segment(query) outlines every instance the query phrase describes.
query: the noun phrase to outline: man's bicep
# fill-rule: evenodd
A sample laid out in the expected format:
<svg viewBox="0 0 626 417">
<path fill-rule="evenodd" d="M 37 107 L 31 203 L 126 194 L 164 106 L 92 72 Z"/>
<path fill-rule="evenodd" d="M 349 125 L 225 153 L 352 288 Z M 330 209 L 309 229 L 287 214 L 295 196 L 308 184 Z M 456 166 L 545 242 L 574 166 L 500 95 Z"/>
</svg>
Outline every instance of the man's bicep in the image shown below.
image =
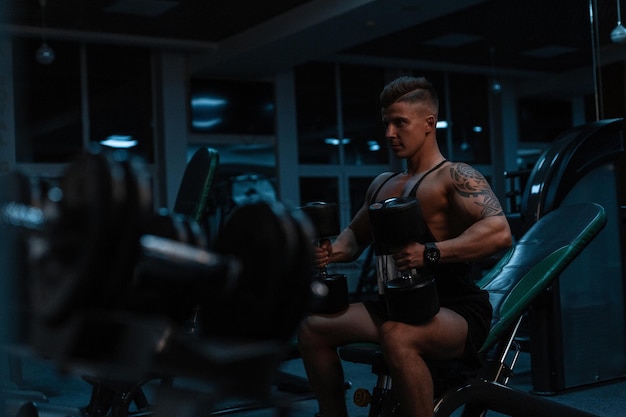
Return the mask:
<svg viewBox="0 0 626 417">
<path fill-rule="evenodd" d="M 499 201 L 488 182 L 482 174 L 467 164 L 459 163 L 453 166 L 450 171 L 451 179 L 452 198 L 459 207 L 470 216 L 476 219 L 503 215 L 503 211 Z"/>
<path fill-rule="evenodd" d="M 364 204 L 357 213 L 349 224 L 349 228 L 354 236 L 355 241 L 359 246 L 363 246 L 367 245 L 370 239 L 371 233 L 371 228 L 369 222 L 369 217 L 368 208 Z"/>
</svg>

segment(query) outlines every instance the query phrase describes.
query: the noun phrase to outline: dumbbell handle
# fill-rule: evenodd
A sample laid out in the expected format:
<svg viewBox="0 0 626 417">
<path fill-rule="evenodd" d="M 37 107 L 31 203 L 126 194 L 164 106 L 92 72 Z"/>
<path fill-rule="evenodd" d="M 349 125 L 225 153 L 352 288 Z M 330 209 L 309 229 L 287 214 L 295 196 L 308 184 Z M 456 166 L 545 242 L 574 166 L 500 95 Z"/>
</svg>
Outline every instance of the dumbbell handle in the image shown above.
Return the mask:
<svg viewBox="0 0 626 417">
<path fill-rule="evenodd" d="M 176 266 L 178 272 L 175 279 L 180 279 L 186 276 L 198 276 L 207 279 L 214 277 L 219 277 L 219 286 L 224 290 L 229 290 L 236 286 L 241 274 L 241 265 L 236 259 L 230 256 L 226 256 L 209 251 L 184 243 L 158 236 L 146 234 L 140 238 L 140 245 L 145 259 L 152 262 L 141 262 L 143 269 L 151 265 L 157 273 L 162 266 Z"/>
<path fill-rule="evenodd" d="M 326 266 L 324 266 L 319 268 L 319 274 L 322 279 L 326 278 L 327 276 L 327 270 Z M 322 244 L 322 240 L 319 240 L 317 243 L 320 248 Z"/>
<path fill-rule="evenodd" d="M 199 265 L 212 266 L 218 264 L 219 257 L 218 255 L 187 244 L 158 236 L 148 234 L 141 236 L 140 241 L 141 247 L 147 255 L 162 258 L 174 263 L 190 263 Z"/>
</svg>

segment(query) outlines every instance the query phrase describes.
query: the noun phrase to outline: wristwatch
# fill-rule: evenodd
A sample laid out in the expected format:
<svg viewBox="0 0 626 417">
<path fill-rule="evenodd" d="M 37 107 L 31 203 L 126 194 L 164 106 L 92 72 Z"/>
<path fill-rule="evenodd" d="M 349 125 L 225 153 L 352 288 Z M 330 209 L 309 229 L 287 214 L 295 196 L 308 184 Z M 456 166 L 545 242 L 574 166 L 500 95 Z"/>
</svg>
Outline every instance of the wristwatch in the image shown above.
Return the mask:
<svg viewBox="0 0 626 417">
<path fill-rule="evenodd" d="M 437 264 L 440 258 L 440 252 L 438 248 L 434 242 L 425 243 L 424 256 L 424 265 L 432 265 Z"/>
</svg>

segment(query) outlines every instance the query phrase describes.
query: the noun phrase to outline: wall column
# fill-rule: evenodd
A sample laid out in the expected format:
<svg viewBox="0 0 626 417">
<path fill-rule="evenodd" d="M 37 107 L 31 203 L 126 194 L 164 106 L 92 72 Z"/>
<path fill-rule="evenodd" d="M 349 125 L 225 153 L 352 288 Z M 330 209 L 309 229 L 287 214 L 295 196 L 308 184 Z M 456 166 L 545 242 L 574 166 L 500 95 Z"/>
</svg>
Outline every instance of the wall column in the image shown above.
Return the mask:
<svg viewBox="0 0 626 417">
<path fill-rule="evenodd" d="M 160 52 L 156 61 L 157 74 L 156 81 L 156 90 L 157 116 L 160 121 L 156 134 L 157 164 L 157 171 L 154 176 L 163 182 L 158 186 L 161 195 L 157 205 L 173 209 L 178 190 L 183 176 L 187 161 L 188 130 L 187 117 L 187 96 L 186 89 L 187 71 L 186 60 L 183 54 L 167 52 Z"/>
</svg>

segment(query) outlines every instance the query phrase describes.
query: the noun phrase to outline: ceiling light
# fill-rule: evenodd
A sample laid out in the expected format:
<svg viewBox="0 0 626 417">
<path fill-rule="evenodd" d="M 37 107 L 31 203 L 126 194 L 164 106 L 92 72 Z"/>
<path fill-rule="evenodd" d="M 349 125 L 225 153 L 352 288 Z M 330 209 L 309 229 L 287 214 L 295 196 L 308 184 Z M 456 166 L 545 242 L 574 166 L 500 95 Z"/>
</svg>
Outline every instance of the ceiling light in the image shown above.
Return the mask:
<svg viewBox="0 0 626 417">
<path fill-rule="evenodd" d="M 369 151 L 375 152 L 380 150 L 380 146 L 378 142 L 374 140 L 372 140 L 367 142 Z"/>
<path fill-rule="evenodd" d="M 208 107 L 206 108 L 212 107 L 214 108 L 219 107 L 223 107 L 227 104 L 227 100 L 220 98 L 216 98 L 208 96 L 200 96 L 192 97 L 191 102 L 192 107 Z"/>
<path fill-rule="evenodd" d="M 45 31 L 46 28 L 45 13 L 46 0 L 39 0 L 41 12 L 42 38 L 42 44 L 36 51 L 35 55 L 37 62 L 44 65 L 48 65 L 53 63 L 55 59 L 55 53 L 53 49 L 49 47 L 46 42 Z"/>
<path fill-rule="evenodd" d="M 44 41 L 40 47 L 36 51 L 35 55 L 37 62 L 43 65 L 48 65 L 53 63 L 55 59 L 55 53 L 53 49 Z"/>
<path fill-rule="evenodd" d="M 345 138 L 340 141 L 339 139 L 335 138 L 326 138 L 324 141 L 325 143 L 330 145 L 337 146 L 341 143 L 341 144 L 345 145 L 350 143 L 350 139 L 349 138 Z"/>
<path fill-rule="evenodd" d="M 101 145 L 114 148 L 121 149 L 125 149 L 133 147 L 137 145 L 138 141 L 133 139 L 132 136 L 118 135 L 111 135 L 104 140 L 100 142 Z"/>
<path fill-rule="evenodd" d="M 191 125 L 195 128 L 202 129 L 209 129 L 218 125 L 223 122 L 223 118 L 212 118 L 214 119 L 198 120 L 193 120 Z"/>
<path fill-rule="evenodd" d="M 622 25 L 621 20 L 621 13 L 620 0 L 617 0 L 617 26 L 612 30 L 611 35 L 611 41 L 615 43 L 620 43 L 626 41 L 626 28 Z"/>
<path fill-rule="evenodd" d="M 492 93 L 497 94 L 501 93 L 502 89 L 502 85 L 501 84 L 497 79 L 496 75 L 495 56 L 495 47 L 491 47 L 490 49 L 491 67 L 491 81 L 490 88 Z"/>
</svg>

